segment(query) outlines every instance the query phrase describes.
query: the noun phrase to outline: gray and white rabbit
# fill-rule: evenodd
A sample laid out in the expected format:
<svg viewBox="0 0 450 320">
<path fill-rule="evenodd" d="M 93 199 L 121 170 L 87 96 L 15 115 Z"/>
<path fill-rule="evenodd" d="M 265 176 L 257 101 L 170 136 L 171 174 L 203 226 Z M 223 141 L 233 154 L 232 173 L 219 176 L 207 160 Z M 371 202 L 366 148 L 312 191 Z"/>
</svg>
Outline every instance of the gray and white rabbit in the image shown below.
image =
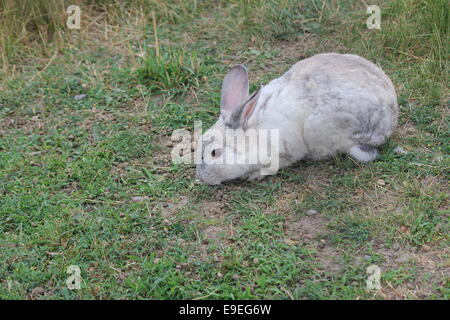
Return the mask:
<svg viewBox="0 0 450 320">
<path fill-rule="evenodd" d="M 232 179 L 257 180 L 268 174 L 275 174 L 279 168 L 288 166 L 302 159 L 320 159 L 332 156 L 338 152 L 342 152 L 361 162 L 371 162 L 377 157 L 377 147 L 384 143 L 392 133 L 397 123 L 398 111 L 395 89 L 389 77 L 376 65 L 356 55 L 332 53 L 316 54 L 299 62 L 279 78 L 273 80 L 249 96 L 248 74 L 245 67 L 240 65 L 233 67 L 225 77 L 222 87 L 219 120 L 197 142 L 197 178 L 204 183 L 215 185 Z M 243 152 L 248 158 L 258 153 L 258 144 L 246 144 L 246 135 L 253 129 L 278 129 L 278 142 L 279 166 L 271 172 L 262 174 L 261 168 L 268 165 L 260 161 L 249 163 L 230 163 L 224 160 Z M 236 129 L 233 139 L 216 139 L 218 133 L 224 136 L 227 129 Z"/>
</svg>

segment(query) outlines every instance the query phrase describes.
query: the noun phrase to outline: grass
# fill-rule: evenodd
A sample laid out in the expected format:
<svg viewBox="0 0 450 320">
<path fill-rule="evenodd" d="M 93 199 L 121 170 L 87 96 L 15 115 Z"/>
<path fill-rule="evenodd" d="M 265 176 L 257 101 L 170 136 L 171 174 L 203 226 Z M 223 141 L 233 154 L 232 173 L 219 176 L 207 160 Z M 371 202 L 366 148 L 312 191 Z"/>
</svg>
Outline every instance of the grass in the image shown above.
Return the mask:
<svg viewBox="0 0 450 320">
<path fill-rule="evenodd" d="M 449 151 L 448 116 L 448 2 L 411 0 L 377 1 L 382 13 L 381 30 L 367 30 L 365 7 L 360 1 L 155 1 L 119 2 L 107 6 L 100 2 L 79 1 L 83 13 L 81 31 L 65 30 L 65 1 L 43 1 L 24 8 L 22 0 L 2 1 L 1 37 L 0 130 L 0 260 L 0 299 L 15 299 L 427 299 L 449 299 L 450 270 L 448 188 Z M 316 53 L 331 51 L 357 53 L 379 64 L 393 80 L 399 96 L 400 112 L 399 126 L 393 137 L 382 147 L 378 161 L 363 166 L 342 155 L 320 162 L 304 161 L 258 183 L 238 183 L 215 188 L 194 183 L 195 168 L 170 162 L 173 129 L 193 129 L 194 120 L 202 120 L 204 130 L 217 119 L 221 80 L 229 67 L 240 62 L 249 68 L 252 90 L 283 73 L 295 62 Z M 366 290 L 367 266 L 374 264 L 381 268 L 381 290 Z M 69 265 L 81 267 L 82 290 L 68 290 L 66 282 Z M 318 211 L 317 215 L 307 216 L 309 209 Z"/>
<path fill-rule="evenodd" d="M 145 59 L 144 66 L 138 69 L 138 76 L 142 82 L 146 83 L 151 90 L 156 93 L 161 92 L 170 92 L 175 93 L 179 91 L 186 91 L 192 86 L 199 87 L 201 83 L 202 78 L 206 76 L 206 71 L 204 65 L 198 59 L 195 53 L 188 55 L 183 51 L 174 49 L 176 50 L 168 50 L 157 56 L 154 52 L 150 53 L 149 57 Z"/>
</svg>

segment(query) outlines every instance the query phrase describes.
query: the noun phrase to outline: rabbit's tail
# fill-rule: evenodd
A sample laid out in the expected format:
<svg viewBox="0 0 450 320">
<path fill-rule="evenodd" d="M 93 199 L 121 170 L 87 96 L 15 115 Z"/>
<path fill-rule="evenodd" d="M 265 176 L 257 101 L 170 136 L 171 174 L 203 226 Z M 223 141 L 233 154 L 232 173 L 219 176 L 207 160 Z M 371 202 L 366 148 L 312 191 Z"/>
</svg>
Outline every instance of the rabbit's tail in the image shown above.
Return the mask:
<svg viewBox="0 0 450 320">
<path fill-rule="evenodd" d="M 348 154 L 349 155 L 356 160 L 362 162 L 370 162 L 376 159 L 378 152 L 376 148 L 375 147 L 364 144 L 358 144 L 360 145 L 355 145 L 353 146 L 349 149 Z"/>
</svg>

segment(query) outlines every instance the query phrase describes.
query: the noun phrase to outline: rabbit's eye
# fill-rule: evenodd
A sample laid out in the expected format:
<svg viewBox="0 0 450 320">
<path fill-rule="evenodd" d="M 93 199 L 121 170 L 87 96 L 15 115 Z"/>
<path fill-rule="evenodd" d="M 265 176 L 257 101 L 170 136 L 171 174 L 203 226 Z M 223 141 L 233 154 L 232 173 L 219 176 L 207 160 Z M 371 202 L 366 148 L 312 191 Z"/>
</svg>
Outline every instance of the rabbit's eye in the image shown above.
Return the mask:
<svg viewBox="0 0 450 320">
<path fill-rule="evenodd" d="M 222 154 L 221 153 L 220 149 L 214 149 L 211 153 L 212 157 L 218 157 Z"/>
</svg>

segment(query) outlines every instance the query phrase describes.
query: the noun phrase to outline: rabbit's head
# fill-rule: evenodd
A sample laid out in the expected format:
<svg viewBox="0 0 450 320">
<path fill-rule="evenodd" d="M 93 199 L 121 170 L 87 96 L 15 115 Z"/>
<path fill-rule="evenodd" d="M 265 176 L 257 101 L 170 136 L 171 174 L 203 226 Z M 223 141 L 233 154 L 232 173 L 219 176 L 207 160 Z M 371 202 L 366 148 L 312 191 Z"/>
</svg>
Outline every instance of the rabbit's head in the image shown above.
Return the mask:
<svg viewBox="0 0 450 320">
<path fill-rule="evenodd" d="M 252 121 L 250 126 L 249 121 L 257 105 L 261 89 L 249 96 L 249 89 L 248 76 L 245 67 L 240 65 L 232 68 L 226 76 L 222 85 L 220 108 L 220 115 L 219 119 L 210 129 L 205 132 L 197 143 L 197 179 L 207 184 L 217 185 L 225 181 L 237 179 L 246 179 L 262 166 L 256 157 L 258 153 L 257 143 L 254 142 L 256 130 L 248 130 L 251 128 L 257 126 L 257 121 Z"/>
</svg>

